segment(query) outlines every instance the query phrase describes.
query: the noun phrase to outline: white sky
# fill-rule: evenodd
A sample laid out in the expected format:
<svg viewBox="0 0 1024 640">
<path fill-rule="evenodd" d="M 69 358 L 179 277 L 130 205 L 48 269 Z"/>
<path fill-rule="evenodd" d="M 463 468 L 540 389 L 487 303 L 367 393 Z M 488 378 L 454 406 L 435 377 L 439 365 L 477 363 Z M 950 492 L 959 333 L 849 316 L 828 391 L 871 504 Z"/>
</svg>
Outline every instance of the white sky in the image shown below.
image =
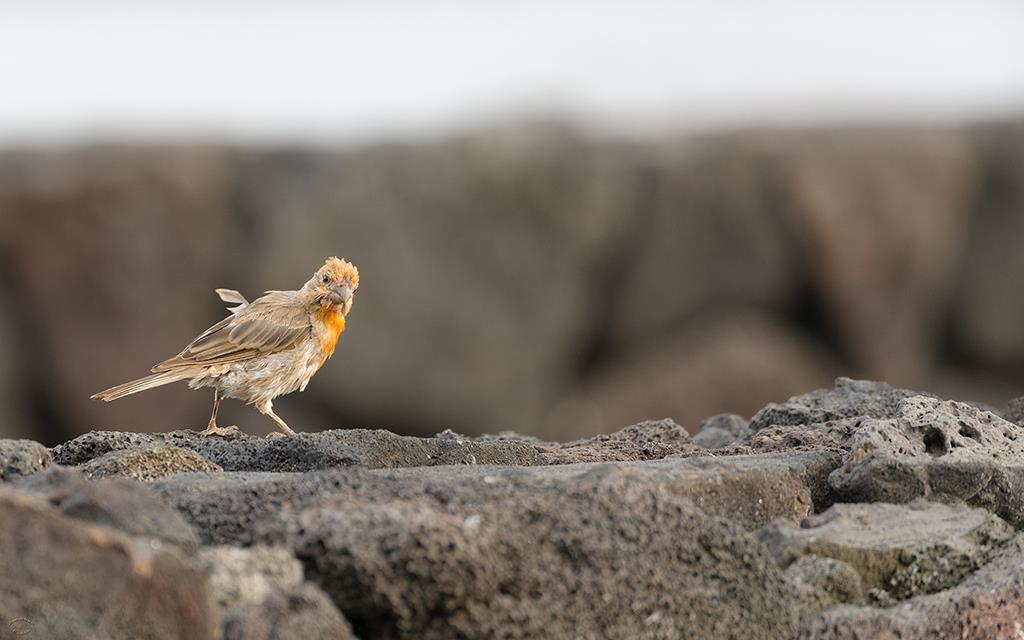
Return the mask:
<svg viewBox="0 0 1024 640">
<path fill-rule="evenodd" d="M 427 135 L 516 116 L 569 116 L 591 126 L 620 131 L 644 131 L 670 126 L 703 128 L 762 123 L 794 123 L 854 120 L 936 120 L 1024 113 L 1024 0 L 842 2 L 815 0 L 674 2 L 593 0 L 422 2 L 258 2 L 172 2 L 0 0 L 0 144 L 58 144 L 103 138 L 216 138 L 242 141 L 328 143 L 365 141 L 381 136 Z"/>
</svg>

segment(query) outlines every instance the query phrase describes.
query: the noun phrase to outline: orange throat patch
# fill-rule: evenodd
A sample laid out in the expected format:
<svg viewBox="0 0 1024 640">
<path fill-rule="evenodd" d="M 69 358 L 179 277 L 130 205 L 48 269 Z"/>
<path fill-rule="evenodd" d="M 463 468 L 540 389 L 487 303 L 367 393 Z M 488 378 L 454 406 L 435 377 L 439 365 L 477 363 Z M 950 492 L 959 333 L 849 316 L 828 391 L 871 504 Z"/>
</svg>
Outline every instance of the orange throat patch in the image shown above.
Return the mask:
<svg viewBox="0 0 1024 640">
<path fill-rule="evenodd" d="M 341 311 L 341 308 L 336 306 L 322 306 L 316 312 L 316 317 L 322 324 L 322 328 L 320 334 L 321 348 L 326 358 L 333 354 L 339 338 L 345 327 L 345 318 Z"/>
</svg>

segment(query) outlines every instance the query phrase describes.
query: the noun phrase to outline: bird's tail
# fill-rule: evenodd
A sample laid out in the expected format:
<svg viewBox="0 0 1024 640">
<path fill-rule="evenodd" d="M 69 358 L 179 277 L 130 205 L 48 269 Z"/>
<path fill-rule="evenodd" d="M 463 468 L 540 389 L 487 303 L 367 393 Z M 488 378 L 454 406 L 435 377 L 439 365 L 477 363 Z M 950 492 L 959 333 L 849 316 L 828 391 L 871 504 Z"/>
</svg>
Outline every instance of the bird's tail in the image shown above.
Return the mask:
<svg viewBox="0 0 1024 640">
<path fill-rule="evenodd" d="M 196 372 L 185 369 L 176 369 L 157 373 L 119 385 L 92 395 L 91 399 L 100 399 L 108 402 L 142 391 L 193 377 Z"/>
</svg>

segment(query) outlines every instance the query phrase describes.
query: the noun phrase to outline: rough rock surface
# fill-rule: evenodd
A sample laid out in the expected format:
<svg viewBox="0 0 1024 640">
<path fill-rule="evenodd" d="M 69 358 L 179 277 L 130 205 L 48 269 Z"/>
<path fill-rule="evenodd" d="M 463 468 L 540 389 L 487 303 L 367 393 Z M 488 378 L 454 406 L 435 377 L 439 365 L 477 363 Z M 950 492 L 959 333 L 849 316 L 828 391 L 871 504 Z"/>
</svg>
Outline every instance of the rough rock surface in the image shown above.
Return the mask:
<svg viewBox="0 0 1024 640">
<path fill-rule="evenodd" d="M 783 521 L 772 523 L 759 533 L 759 537 L 784 568 L 801 558 L 812 555 L 844 562 L 859 574 L 861 583 L 875 601 L 885 603 L 949 588 L 989 561 L 990 557 L 1014 536 L 1014 528 L 987 511 L 925 502 L 916 502 L 908 505 L 870 504 L 836 504 L 822 514 L 808 518 L 797 527 Z"/>
<path fill-rule="evenodd" d="M 920 496 L 941 500 L 962 500 L 971 505 L 986 508 L 1020 528 L 1024 527 L 1024 428 L 966 404 L 918 396 L 902 400 L 892 420 L 867 419 L 861 422 L 850 441 L 844 464 L 833 472 L 829 480 L 840 499 L 847 501 L 907 502 Z"/>
<path fill-rule="evenodd" d="M 3 637 L 147 639 L 214 639 L 219 624 L 205 572 L 170 546 L 160 546 L 62 515 L 59 511 L 40 499 L 0 487 L 0 620 Z"/>
<path fill-rule="evenodd" d="M 350 429 L 298 434 L 294 436 L 265 438 L 242 434 L 228 437 L 202 437 L 194 431 L 177 431 L 164 434 L 148 434 L 98 431 L 90 432 L 52 449 L 55 462 L 65 465 L 80 465 L 112 451 L 172 446 L 192 451 L 228 471 L 273 471 L 300 472 L 352 466 L 378 468 L 462 464 L 489 464 L 524 465 L 545 464 L 543 459 L 533 445 L 517 441 L 478 441 L 400 436 L 383 430 Z"/>
<path fill-rule="evenodd" d="M 750 428 L 755 431 L 774 426 L 809 425 L 847 418 L 869 417 L 874 418 L 890 418 L 895 416 L 900 402 L 906 398 L 925 394 L 918 392 L 893 388 L 886 383 L 851 379 L 840 376 L 836 381 L 833 389 L 820 389 L 796 396 L 780 404 L 772 403 L 763 408 L 751 419 Z"/>
<path fill-rule="evenodd" d="M 178 447 L 164 446 L 146 446 L 138 448 L 111 451 L 79 466 L 86 475 L 93 478 L 108 477 L 125 477 L 140 480 L 149 480 L 177 473 L 201 471 L 221 471 L 221 467 L 192 451 Z"/>
<path fill-rule="evenodd" d="M 632 425 L 610 434 L 605 434 L 566 443 L 548 443 L 540 447 L 548 464 L 564 464 L 585 462 L 650 460 L 659 459 L 678 454 L 692 452 L 695 448 L 688 432 L 669 418 L 655 421 L 647 421 Z"/>
<path fill-rule="evenodd" d="M 211 587 L 217 603 L 225 612 L 240 605 L 257 604 L 276 590 L 287 590 L 298 587 L 303 581 L 303 570 L 301 564 L 288 549 L 259 546 L 248 548 L 224 546 L 211 546 L 203 549 L 199 555 L 199 562 L 209 571 Z"/>
<path fill-rule="evenodd" d="M 274 591 L 260 602 L 241 606 L 229 613 L 225 621 L 224 640 L 357 640 L 350 626 L 325 593 L 314 585 L 307 583 L 293 589 Z"/>
<path fill-rule="evenodd" d="M 162 436 L 95 432 L 53 449 L 56 466 L 3 480 L 0 494 L 0 632 L 30 632 L 35 616 L 46 615 L 42 637 L 82 637 L 95 626 L 102 637 L 349 638 L 631 637 L 666 638 L 1016 638 L 1024 608 L 1024 545 L 1020 471 L 1024 466 L 1024 428 L 975 405 L 944 401 L 873 383 L 840 380 L 835 389 L 808 393 L 783 412 L 793 424 L 773 424 L 712 449 L 697 444 L 669 420 L 637 424 L 610 435 L 559 444 L 510 433 L 474 438 L 446 432 L 432 439 L 403 438 L 379 431 L 331 432 L 287 438 L 201 438 L 187 431 Z M 88 469 L 122 459 L 147 460 L 170 447 L 176 459 L 199 456 L 225 470 L 196 472 L 156 465 L 161 473 L 108 479 L 89 477 Z M 178 621 L 153 637 L 138 629 L 137 611 Z M 716 416 L 705 431 L 743 432 L 742 418 Z M 115 585 L 102 605 L 94 592 L 97 581 Z M 490 455 L 503 464 L 481 464 Z"/>
<path fill-rule="evenodd" d="M 1020 637 L 1024 612 L 1024 537 L 1018 535 L 986 564 L 958 585 L 941 592 L 909 599 L 894 607 L 840 606 L 824 611 L 802 625 L 799 637 L 803 640 L 858 640 L 864 638 L 899 638 L 903 640 L 923 640 L 937 638 L 954 638 L 970 640 L 1014 640 Z"/>
<path fill-rule="evenodd" d="M 863 587 L 859 573 L 850 565 L 840 560 L 811 554 L 801 556 L 789 565 L 784 574 L 786 579 L 797 595 L 803 618 L 839 604 L 860 604 L 864 599 Z"/>
<path fill-rule="evenodd" d="M 794 455 L 739 456 L 712 458 L 669 459 L 644 463 L 588 464 L 522 468 L 455 466 L 388 471 L 342 470 L 304 474 L 254 473 L 186 474 L 154 482 L 150 486 L 166 501 L 180 510 L 207 543 L 248 545 L 254 543 L 254 531 L 274 519 L 283 507 L 309 504 L 326 495 L 345 494 L 386 497 L 414 493 L 465 490 L 479 485 L 557 482 L 569 487 L 592 483 L 607 476 L 658 486 L 694 502 L 708 513 L 728 518 L 751 531 L 779 517 L 797 521 L 812 512 L 815 486 L 821 486 L 839 458 L 810 452 Z"/>
<path fill-rule="evenodd" d="M 393 495 L 338 495 L 283 514 L 273 539 L 282 534 L 306 565 L 307 571 L 341 606 L 358 634 L 367 637 L 443 638 L 621 637 L 637 633 L 650 637 L 674 637 L 699 628 L 710 637 L 789 637 L 795 629 L 795 607 L 776 566 L 741 529 L 696 510 L 691 502 L 659 486 L 594 468 L 588 481 L 519 483 L 514 480 L 464 483 L 395 491 Z"/>
<path fill-rule="evenodd" d="M 18 475 L 23 476 L 38 472 L 48 467 L 52 461 L 50 453 L 42 444 L 29 440 L 20 440 L 0 439 L 0 481 Z"/>
</svg>

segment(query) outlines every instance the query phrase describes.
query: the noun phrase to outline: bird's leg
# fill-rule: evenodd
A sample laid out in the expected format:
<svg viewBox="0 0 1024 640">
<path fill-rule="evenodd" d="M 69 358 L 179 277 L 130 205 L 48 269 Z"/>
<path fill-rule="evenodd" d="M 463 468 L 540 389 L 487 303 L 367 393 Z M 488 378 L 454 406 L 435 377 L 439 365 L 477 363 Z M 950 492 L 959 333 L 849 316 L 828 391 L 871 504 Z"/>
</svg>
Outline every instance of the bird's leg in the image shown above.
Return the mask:
<svg viewBox="0 0 1024 640">
<path fill-rule="evenodd" d="M 216 419 L 220 404 L 221 400 L 219 389 L 215 389 L 214 401 L 211 416 L 208 425 L 208 430 L 216 429 Z"/>
<path fill-rule="evenodd" d="M 257 406 L 258 410 L 272 419 L 276 424 L 279 429 L 287 435 L 295 435 L 295 433 L 282 419 L 272 411 L 272 402 L 268 401 Z"/>
<path fill-rule="evenodd" d="M 219 408 L 222 399 L 218 389 L 215 389 L 214 403 L 211 416 L 206 430 L 200 432 L 200 436 L 220 435 L 218 436 L 240 435 L 240 431 L 237 426 L 232 426 L 223 428 L 216 426 L 216 418 Z"/>
</svg>

